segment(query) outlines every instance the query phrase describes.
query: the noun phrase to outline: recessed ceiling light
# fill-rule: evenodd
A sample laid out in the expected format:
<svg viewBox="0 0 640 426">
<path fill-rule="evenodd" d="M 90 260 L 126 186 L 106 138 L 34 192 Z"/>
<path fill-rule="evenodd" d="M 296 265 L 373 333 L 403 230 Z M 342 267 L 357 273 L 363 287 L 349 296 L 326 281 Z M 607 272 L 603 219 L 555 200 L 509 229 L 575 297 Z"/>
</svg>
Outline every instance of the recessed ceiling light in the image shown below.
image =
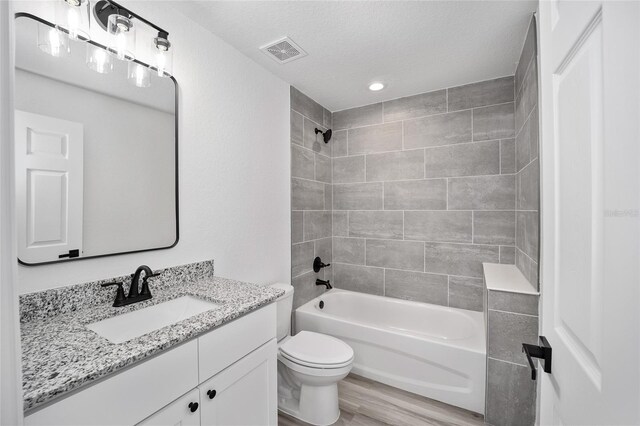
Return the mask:
<svg viewBox="0 0 640 426">
<path fill-rule="evenodd" d="M 378 91 L 382 90 L 385 86 L 383 83 L 379 82 L 374 82 L 369 85 L 369 90 L 374 91 Z"/>
</svg>

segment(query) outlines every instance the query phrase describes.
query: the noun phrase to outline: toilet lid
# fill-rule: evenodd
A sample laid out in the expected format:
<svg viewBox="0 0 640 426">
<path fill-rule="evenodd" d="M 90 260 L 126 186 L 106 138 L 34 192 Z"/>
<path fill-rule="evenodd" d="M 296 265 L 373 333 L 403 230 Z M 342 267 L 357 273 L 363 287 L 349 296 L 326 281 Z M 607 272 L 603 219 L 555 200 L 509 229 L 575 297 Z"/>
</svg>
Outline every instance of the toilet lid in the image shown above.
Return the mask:
<svg viewBox="0 0 640 426">
<path fill-rule="evenodd" d="M 292 360 L 298 360 L 305 364 L 326 365 L 334 365 L 348 363 L 353 357 L 354 353 L 352 348 L 342 341 L 334 337 L 318 333 L 306 331 L 302 331 L 297 334 L 285 342 L 280 348 L 283 355 Z"/>
</svg>

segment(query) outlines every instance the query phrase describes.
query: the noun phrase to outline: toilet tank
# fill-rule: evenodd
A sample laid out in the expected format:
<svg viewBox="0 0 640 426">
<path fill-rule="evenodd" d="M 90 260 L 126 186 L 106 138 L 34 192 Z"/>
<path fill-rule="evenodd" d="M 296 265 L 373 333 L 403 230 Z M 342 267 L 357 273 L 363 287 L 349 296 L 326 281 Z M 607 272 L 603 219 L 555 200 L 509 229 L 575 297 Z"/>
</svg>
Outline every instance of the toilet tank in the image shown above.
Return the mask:
<svg viewBox="0 0 640 426">
<path fill-rule="evenodd" d="M 277 299 L 277 340 L 280 341 L 284 338 L 290 335 L 291 327 L 291 318 L 293 299 L 293 288 L 290 284 L 280 283 L 276 283 L 269 286 L 284 290 L 286 292 Z"/>
</svg>

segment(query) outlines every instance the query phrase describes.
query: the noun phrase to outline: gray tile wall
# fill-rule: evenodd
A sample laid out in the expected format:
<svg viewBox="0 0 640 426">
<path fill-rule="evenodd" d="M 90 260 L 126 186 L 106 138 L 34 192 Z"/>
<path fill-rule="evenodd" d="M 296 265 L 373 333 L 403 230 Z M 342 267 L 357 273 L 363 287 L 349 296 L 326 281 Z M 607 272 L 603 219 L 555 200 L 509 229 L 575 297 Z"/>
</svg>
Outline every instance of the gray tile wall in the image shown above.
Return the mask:
<svg viewBox="0 0 640 426">
<path fill-rule="evenodd" d="M 531 373 L 525 356 L 521 350 L 522 343 L 538 344 L 538 296 L 495 291 L 487 291 L 487 379 L 485 421 L 495 426 L 520 425 L 527 426 L 535 424 L 536 382 L 531 380 Z M 508 220 L 515 220 L 515 251 L 504 257 L 512 256 L 518 268 L 534 286 L 538 287 L 539 219 L 539 189 L 537 87 L 537 54 L 535 21 L 532 17 L 515 76 L 515 129 L 515 163 L 509 165 L 510 169 L 516 171 L 516 214 Z M 488 218 L 473 217 L 479 222 L 484 222 L 480 231 L 475 223 L 478 234 L 502 235 L 502 227 Z"/>
<path fill-rule="evenodd" d="M 312 266 L 314 257 L 320 256 L 325 263 L 332 263 L 332 171 L 331 144 L 324 144 L 321 134 L 316 136 L 314 129 L 318 128 L 324 131 L 331 127 L 332 113 L 293 87 L 290 88 L 291 120 L 291 171 L 292 257 L 291 282 L 294 287 L 294 309 L 323 292 L 325 288 L 314 285 L 316 278 L 331 279 L 332 275 L 331 267 L 326 268 L 319 273 L 314 273 Z"/>
<path fill-rule="evenodd" d="M 515 263 L 522 273 L 534 286 L 538 288 L 539 230 L 539 192 L 540 176 L 538 156 L 539 150 L 538 78 L 536 35 L 535 23 L 532 17 L 527 36 L 516 71 L 515 80 L 515 124 L 516 128 L 515 145 L 516 199 L 516 242 Z"/>
<path fill-rule="evenodd" d="M 333 113 L 332 165 L 333 211 L 333 269 L 334 285 L 340 288 L 479 311 L 483 310 L 482 262 L 515 263 L 516 221 L 516 161 L 514 76 L 420 94 Z M 300 199 L 315 209 L 321 187 L 309 185 Z"/>
</svg>

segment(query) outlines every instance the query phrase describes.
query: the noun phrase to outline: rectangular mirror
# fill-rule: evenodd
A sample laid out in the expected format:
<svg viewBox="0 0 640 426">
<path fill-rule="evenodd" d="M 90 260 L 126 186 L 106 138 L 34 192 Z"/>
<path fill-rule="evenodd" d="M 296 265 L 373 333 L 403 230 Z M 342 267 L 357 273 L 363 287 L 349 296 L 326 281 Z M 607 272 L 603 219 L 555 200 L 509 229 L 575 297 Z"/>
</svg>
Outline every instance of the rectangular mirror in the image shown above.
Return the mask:
<svg viewBox="0 0 640 426">
<path fill-rule="evenodd" d="M 50 23 L 30 15 L 18 14 L 15 27 L 15 169 L 19 262 L 32 265 L 174 247 L 178 240 L 177 144 L 177 96 L 175 79 L 159 77 L 140 62 L 120 60 L 112 56 L 98 43 L 70 40 Z"/>
</svg>

